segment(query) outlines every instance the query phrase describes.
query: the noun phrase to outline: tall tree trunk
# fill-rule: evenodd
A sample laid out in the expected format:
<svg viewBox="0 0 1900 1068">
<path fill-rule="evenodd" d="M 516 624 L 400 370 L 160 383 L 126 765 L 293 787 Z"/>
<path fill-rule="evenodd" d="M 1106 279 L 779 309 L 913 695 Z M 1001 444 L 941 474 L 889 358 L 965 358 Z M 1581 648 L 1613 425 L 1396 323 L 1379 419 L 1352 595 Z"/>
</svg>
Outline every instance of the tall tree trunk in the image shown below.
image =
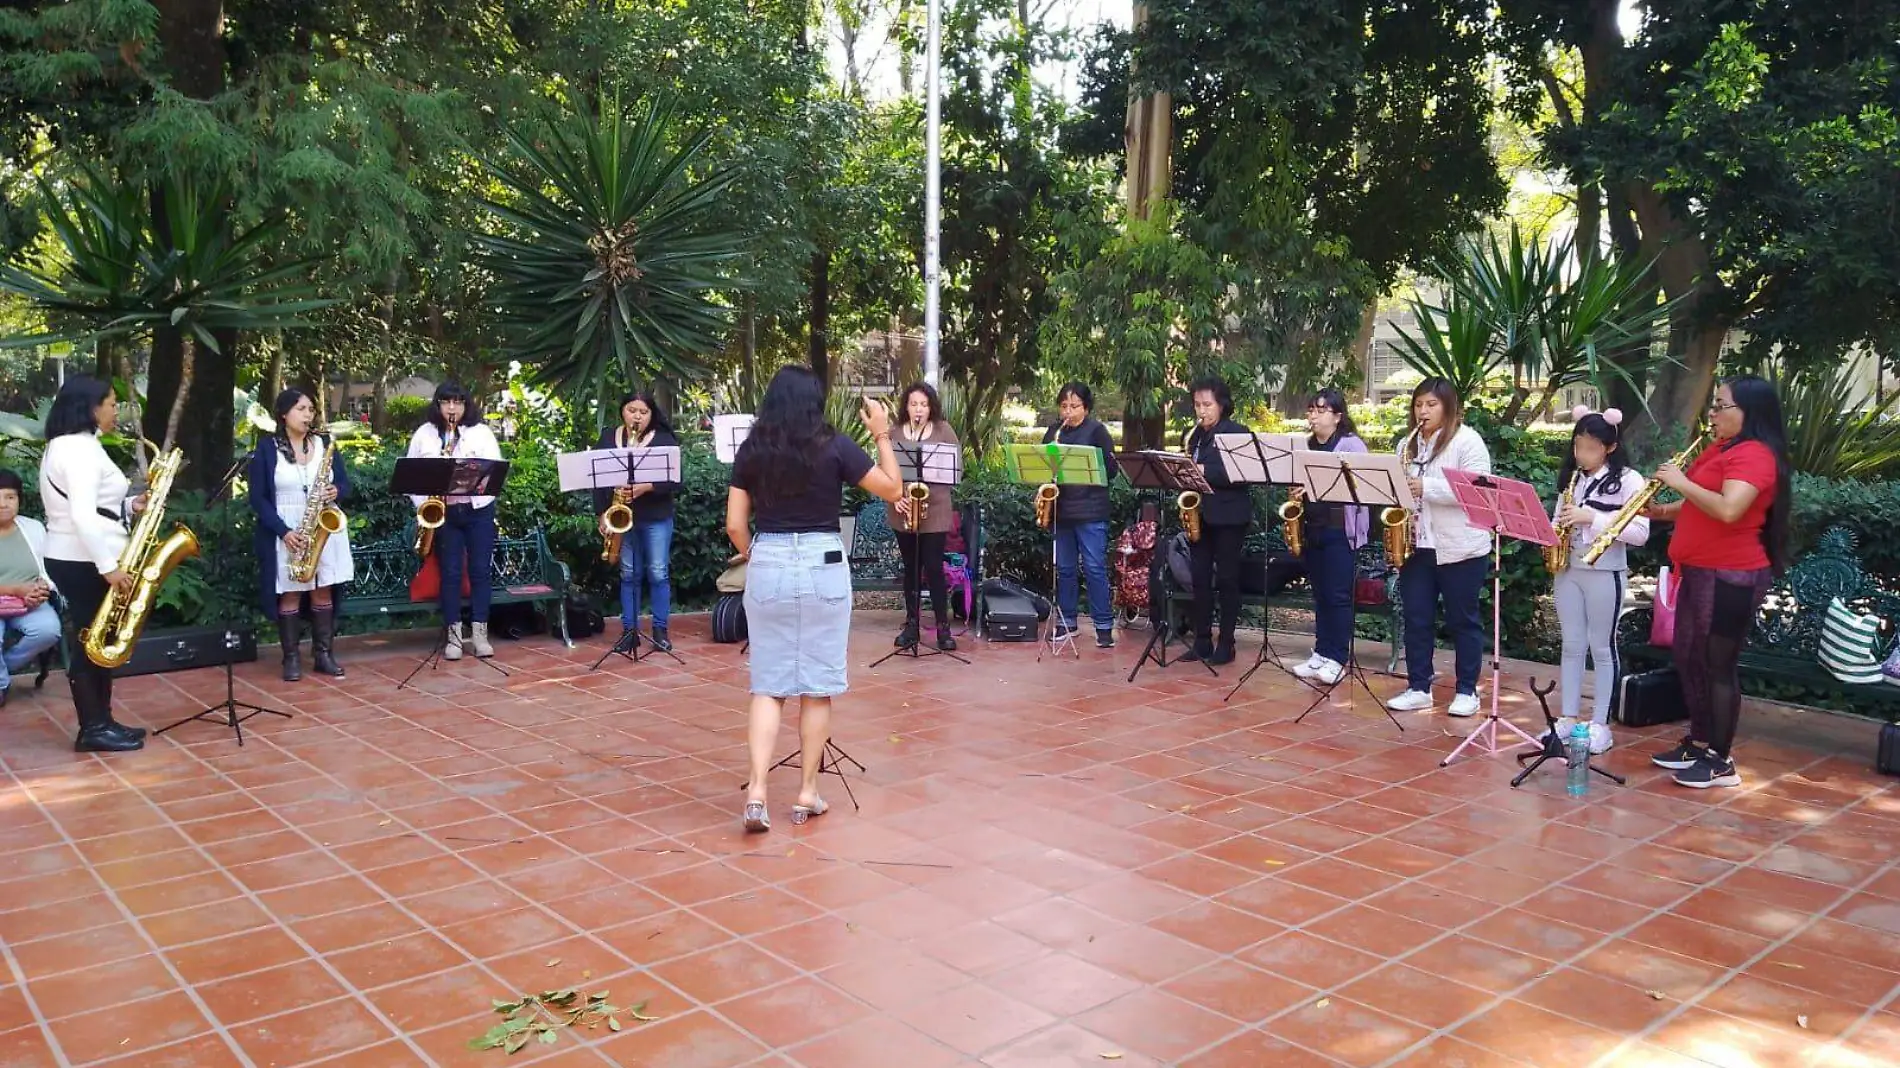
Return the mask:
<svg viewBox="0 0 1900 1068">
<path fill-rule="evenodd" d="M 1171 181 L 1172 100 L 1169 93 L 1142 94 L 1131 90 L 1124 130 L 1126 162 L 1128 211 L 1131 218 L 1148 219 L 1155 207 L 1169 196 Z M 1137 33 L 1141 30 L 1148 17 L 1146 4 L 1137 1 L 1133 7 L 1133 28 Z"/>
<path fill-rule="evenodd" d="M 809 294 L 810 306 L 808 316 L 809 340 L 808 354 L 810 368 L 819 378 L 828 392 L 832 382 L 829 346 L 830 338 L 830 276 L 831 252 L 827 249 L 821 249 L 813 254 L 809 269 Z"/>
<path fill-rule="evenodd" d="M 1645 250 L 1658 257 L 1655 265 L 1664 290 L 1671 299 L 1687 298 L 1671 319 L 1670 351 L 1676 362 L 1665 364 L 1658 372 L 1649 403 L 1650 414 L 1658 425 L 1693 427 L 1705 418 L 1723 342 L 1733 317 L 1721 308 L 1721 284 L 1713 273 L 1705 241 L 1675 211 L 1658 191 L 1646 186 L 1634 189 L 1631 199 L 1643 231 Z"/>
<path fill-rule="evenodd" d="M 1367 300 L 1362 310 L 1360 326 L 1352 347 L 1352 357 L 1361 372 L 1361 387 L 1358 400 L 1369 401 L 1372 395 L 1374 365 L 1372 352 L 1377 320 L 1378 299 L 1374 297 Z"/>
<path fill-rule="evenodd" d="M 756 296 L 749 293 L 743 298 L 743 332 L 741 342 L 740 388 L 743 395 L 743 403 L 749 408 L 755 408 L 760 395 L 757 371 L 757 351 Z"/>
</svg>

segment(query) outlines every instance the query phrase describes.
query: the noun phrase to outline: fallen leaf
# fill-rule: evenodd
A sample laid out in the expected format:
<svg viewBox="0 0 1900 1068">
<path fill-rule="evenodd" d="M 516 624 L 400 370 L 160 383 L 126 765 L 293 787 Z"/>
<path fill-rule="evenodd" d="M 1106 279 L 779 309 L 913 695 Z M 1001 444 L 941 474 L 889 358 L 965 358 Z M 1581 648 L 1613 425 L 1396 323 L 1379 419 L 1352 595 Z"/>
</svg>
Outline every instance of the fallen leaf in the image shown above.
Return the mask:
<svg viewBox="0 0 1900 1068">
<path fill-rule="evenodd" d="M 1316 1008 L 1326 1008 L 1330 1003 L 1330 998 L 1321 998 L 1316 1004 Z"/>
<path fill-rule="evenodd" d="M 561 963 L 561 958 L 556 957 L 548 960 L 544 966 L 547 967 L 555 967 Z"/>
<path fill-rule="evenodd" d="M 1796 1018 L 1797 1025 L 1803 1029 L 1809 1029 L 1809 1018 L 1805 1015 L 1798 1015 Z"/>
<path fill-rule="evenodd" d="M 387 826 L 393 823 L 393 819 L 386 819 L 379 822 L 378 826 Z"/>
<path fill-rule="evenodd" d="M 1120 1052 L 1109 1051 L 1098 1054 L 1099 1058 L 1105 1060 L 1120 1060 L 1124 1055 Z"/>
<path fill-rule="evenodd" d="M 846 929 L 848 933 L 856 933 L 858 929 L 857 924 L 847 922 Z"/>
<path fill-rule="evenodd" d="M 592 975 L 590 970 L 584 970 L 582 973 L 582 980 L 591 979 Z M 602 998 L 606 997 L 603 993 Z"/>
<path fill-rule="evenodd" d="M 1284 866 L 1286 862 L 1281 860 L 1267 859 L 1262 861 L 1263 865 L 1268 866 Z"/>
<path fill-rule="evenodd" d="M 894 744 L 901 743 L 902 739 L 900 735 L 893 734 L 889 736 L 889 741 Z"/>
<path fill-rule="evenodd" d="M 1773 963 L 1780 967 L 1797 970 L 1803 970 L 1804 966 L 1797 964 L 1777 961 Z"/>
<path fill-rule="evenodd" d="M 1242 811 L 1240 808 L 1235 808 L 1226 811 L 1226 814 L 1236 814 Z"/>
<path fill-rule="evenodd" d="M 609 1017 L 608 1024 L 610 1030 L 616 1032 L 621 1031 L 621 1025 L 616 1017 Z"/>
<path fill-rule="evenodd" d="M 1648 990 L 1647 994 L 1652 1000 L 1664 1000 L 1665 996 L 1662 992 L 1655 990 Z"/>
</svg>

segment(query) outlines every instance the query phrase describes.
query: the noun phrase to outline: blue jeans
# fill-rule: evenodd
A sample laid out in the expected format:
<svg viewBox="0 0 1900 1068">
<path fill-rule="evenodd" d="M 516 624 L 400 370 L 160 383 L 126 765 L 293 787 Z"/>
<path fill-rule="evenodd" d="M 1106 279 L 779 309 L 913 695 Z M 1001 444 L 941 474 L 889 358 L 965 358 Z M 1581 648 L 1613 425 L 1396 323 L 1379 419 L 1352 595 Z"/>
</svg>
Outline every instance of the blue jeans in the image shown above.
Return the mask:
<svg viewBox="0 0 1900 1068">
<path fill-rule="evenodd" d="M 1108 522 L 1104 520 L 1072 524 L 1057 524 L 1054 531 L 1058 587 L 1057 600 L 1061 621 L 1067 629 L 1074 630 L 1078 613 L 1079 593 L 1077 578 L 1078 561 L 1086 580 L 1092 618 L 1097 631 L 1112 630 L 1114 621 L 1106 564 L 1108 536 Z"/>
<path fill-rule="evenodd" d="M 11 675 L 31 665 L 41 653 L 50 648 L 61 639 L 61 621 L 50 600 L 18 617 L 0 620 L 0 644 L 17 637 L 17 641 L 5 650 L 4 658 L 0 660 L 0 691 L 10 687 Z"/>
<path fill-rule="evenodd" d="M 1435 619 L 1441 599 L 1455 652 L 1456 693 L 1475 695 L 1482 660 L 1484 631 L 1480 613 L 1480 593 L 1489 571 L 1490 557 L 1486 555 L 1452 564 L 1438 565 L 1434 549 L 1416 549 L 1399 573 L 1406 665 L 1409 690 L 1429 691 L 1434 675 Z"/>
<path fill-rule="evenodd" d="M 620 558 L 620 588 L 621 620 L 624 628 L 636 626 L 641 610 L 641 580 L 643 576 L 651 591 L 651 611 L 654 628 L 668 627 L 670 598 L 669 559 L 675 519 L 670 516 L 659 520 L 640 521 L 622 538 Z"/>
<path fill-rule="evenodd" d="M 1354 633 L 1356 558 L 1343 527 L 1309 524 L 1304 531 L 1306 540 L 1303 550 L 1303 561 L 1314 600 L 1315 628 L 1315 649 L 1318 654 L 1343 665 L 1348 662 Z"/>
<path fill-rule="evenodd" d="M 488 622 L 492 588 L 492 558 L 497 536 L 494 504 L 477 511 L 465 503 L 448 507 L 445 523 L 435 532 L 435 551 L 439 557 L 441 585 L 440 602 L 446 624 L 459 625 L 462 608 L 461 586 L 465 569 L 469 579 L 472 623 Z"/>
</svg>

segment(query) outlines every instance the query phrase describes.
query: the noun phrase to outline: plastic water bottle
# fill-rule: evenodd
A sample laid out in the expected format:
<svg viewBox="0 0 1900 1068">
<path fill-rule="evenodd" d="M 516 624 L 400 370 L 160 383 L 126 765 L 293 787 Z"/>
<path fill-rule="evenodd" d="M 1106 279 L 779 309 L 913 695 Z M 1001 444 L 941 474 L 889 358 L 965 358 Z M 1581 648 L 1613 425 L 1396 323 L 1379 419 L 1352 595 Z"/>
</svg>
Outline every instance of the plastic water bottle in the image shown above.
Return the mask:
<svg viewBox="0 0 1900 1068">
<path fill-rule="evenodd" d="M 1567 771 L 1567 793 L 1572 797 L 1586 796 L 1588 786 L 1590 743 L 1589 724 L 1579 720 L 1573 727 L 1566 743 Z"/>
</svg>

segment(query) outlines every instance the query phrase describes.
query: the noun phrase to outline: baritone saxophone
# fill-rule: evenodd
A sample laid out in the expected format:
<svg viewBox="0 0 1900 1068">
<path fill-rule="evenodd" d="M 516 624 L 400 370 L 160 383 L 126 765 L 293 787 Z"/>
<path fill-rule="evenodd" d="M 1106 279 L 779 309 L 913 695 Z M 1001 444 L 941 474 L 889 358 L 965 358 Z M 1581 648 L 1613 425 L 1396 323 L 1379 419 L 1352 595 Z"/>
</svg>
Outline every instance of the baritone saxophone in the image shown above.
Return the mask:
<svg viewBox="0 0 1900 1068">
<path fill-rule="evenodd" d="M 328 538 L 343 531 L 347 523 L 346 515 L 333 504 L 326 504 L 324 500 L 332 483 L 332 468 L 335 452 L 335 438 L 329 438 L 319 463 L 297 532 L 305 537 L 305 550 L 289 561 L 288 571 L 292 580 L 299 583 L 314 581 L 321 555 Z"/>
<path fill-rule="evenodd" d="M 200 547 L 195 535 L 182 524 L 176 524 L 171 532 L 160 539 L 167 498 L 183 462 L 182 451 L 175 448 L 157 458 L 151 466 L 147 502 L 118 561 L 117 569 L 131 575 L 134 581 L 129 591 L 110 586 L 90 625 L 81 635 L 81 644 L 86 657 L 100 667 L 112 669 L 127 663 L 153 608 L 157 592 L 174 569 L 187 558 L 199 555 Z"/>
</svg>

